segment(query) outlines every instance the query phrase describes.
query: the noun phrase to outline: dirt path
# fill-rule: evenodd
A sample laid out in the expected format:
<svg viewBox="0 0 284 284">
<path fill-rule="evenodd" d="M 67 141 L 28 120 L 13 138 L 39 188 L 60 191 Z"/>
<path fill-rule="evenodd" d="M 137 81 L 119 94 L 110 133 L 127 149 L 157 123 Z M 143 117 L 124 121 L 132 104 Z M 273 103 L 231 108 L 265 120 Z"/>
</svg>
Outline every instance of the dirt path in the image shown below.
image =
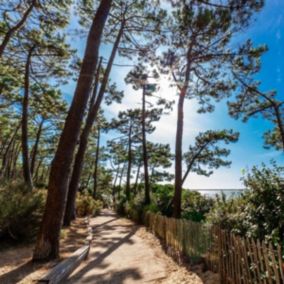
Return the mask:
<svg viewBox="0 0 284 284">
<path fill-rule="evenodd" d="M 0 250 L 0 284 L 27 284 L 36 283 L 36 280 L 40 279 L 46 272 L 57 264 L 58 260 L 46 263 L 34 263 L 31 261 L 34 245 L 35 244 L 17 246 L 4 250 Z M 62 231 L 61 242 L 60 254 L 62 259 L 69 257 L 74 251 L 83 245 L 88 232 L 87 229 L 87 225 L 84 218 L 78 218 L 69 228 Z"/>
<path fill-rule="evenodd" d="M 98 284 L 105 283 L 117 284 L 140 283 L 181 283 L 197 284 L 204 283 L 195 273 L 189 272 L 184 268 L 178 267 L 164 252 L 159 244 L 158 240 L 151 234 L 146 232 L 145 228 L 135 225 L 130 221 L 123 218 L 119 218 L 110 211 L 103 211 L 101 216 L 92 219 L 91 224 L 93 228 L 94 238 L 92 246 L 88 260 L 81 265 L 70 277 L 66 283 L 94 283 Z"/>
</svg>

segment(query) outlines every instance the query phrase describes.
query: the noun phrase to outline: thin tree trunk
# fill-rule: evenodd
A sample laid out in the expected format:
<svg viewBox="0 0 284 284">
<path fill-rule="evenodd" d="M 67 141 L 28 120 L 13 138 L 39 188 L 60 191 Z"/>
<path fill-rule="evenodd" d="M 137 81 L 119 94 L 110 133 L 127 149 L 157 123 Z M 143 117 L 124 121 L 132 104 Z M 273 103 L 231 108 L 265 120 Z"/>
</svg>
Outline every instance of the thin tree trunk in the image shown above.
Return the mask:
<svg viewBox="0 0 284 284">
<path fill-rule="evenodd" d="M 185 74 L 185 80 L 183 85 L 180 91 L 178 104 L 177 125 L 176 139 L 175 148 L 176 146 L 175 153 L 175 189 L 173 201 L 173 218 L 181 218 L 181 212 L 182 178 L 182 145 L 183 133 L 184 115 L 183 110 L 185 97 L 187 92 L 190 78 L 191 66 L 191 55 L 193 46 L 195 42 L 195 37 L 193 37 L 187 52 L 187 64 Z"/>
<path fill-rule="evenodd" d="M 75 149 L 79 136 L 81 126 L 85 110 L 88 102 L 89 94 L 94 76 L 98 60 L 98 53 L 104 26 L 111 7 L 112 0 L 101 0 L 95 16 L 88 36 L 85 53 L 78 81 L 72 103 L 67 116 L 54 159 L 51 166 L 48 188 L 47 200 L 45 209 L 33 256 L 33 260 L 45 260 L 57 258 L 59 255 L 59 240 L 65 208 L 68 189 L 68 182 Z"/>
<path fill-rule="evenodd" d="M 98 87 L 99 86 L 99 82 L 101 71 L 102 59 L 104 58 L 100 57 L 99 63 L 97 69 L 95 79 L 92 95 L 90 101 L 89 108 L 89 112 L 92 109 L 96 100 Z"/>
<path fill-rule="evenodd" d="M 144 173 L 144 179 L 145 193 L 145 197 L 144 201 L 146 205 L 150 204 L 151 200 L 150 199 L 150 185 L 149 181 L 148 162 L 147 142 L 146 137 L 146 127 L 145 123 L 146 117 L 146 94 L 145 85 L 143 86 L 142 99 L 142 143 L 143 153 Z"/>
<path fill-rule="evenodd" d="M 140 160 L 138 166 L 137 170 L 135 182 L 134 187 L 133 189 L 136 194 L 137 191 L 138 181 L 139 179 L 141 166 L 141 162 Z"/>
<path fill-rule="evenodd" d="M 122 184 L 123 174 L 124 174 L 125 166 L 127 164 L 124 163 L 122 167 L 119 179 L 118 194 L 118 198 L 120 199 L 121 188 Z"/>
<path fill-rule="evenodd" d="M 11 177 L 11 173 L 13 162 L 13 158 L 15 154 L 16 148 L 16 140 L 14 140 L 11 150 L 9 153 L 8 157 L 7 166 L 7 171 L 6 175 L 8 179 Z"/>
<path fill-rule="evenodd" d="M 116 185 L 118 178 L 120 168 L 118 164 L 118 168 L 117 168 L 115 177 L 112 187 L 113 205 L 114 204 L 116 204 L 116 193 L 115 191 Z"/>
<path fill-rule="evenodd" d="M 132 158 L 132 122 L 130 122 L 130 125 L 128 137 L 128 163 L 127 172 L 126 185 L 125 192 L 127 200 L 131 199 L 130 198 L 130 188 L 131 176 Z"/>
<path fill-rule="evenodd" d="M 90 105 L 91 107 L 88 113 L 85 126 L 80 137 L 80 142 L 78 150 L 76 156 L 74 164 L 71 178 L 69 186 L 66 209 L 64 219 L 64 225 L 68 226 L 75 217 L 74 213 L 75 209 L 75 205 L 76 195 L 78 189 L 80 178 L 82 172 L 85 153 L 87 148 L 89 134 L 90 134 L 93 124 L 97 116 L 98 111 L 105 93 L 105 91 L 113 63 L 119 44 L 121 37 L 123 32 L 124 24 L 123 24 L 118 34 L 112 50 L 104 76 L 101 85 L 99 92 L 93 105 Z"/>
<path fill-rule="evenodd" d="M 22 145 L 22 158 L 23 174 L 24 180 L 28 187 L 32 189 L 33 185 L 30 166 L 29 152 L 28 137 L 28 122 L 29 100 L 29 95 L 30 89 L 29 91 L 30 79 L 30 70 L 32 54 L 36 46 L 32 46 L 34 47 L 31 47 L 28 53 L 25 68 L 24 90 L 24 94 L 22 106 L 22 133 L 21 137 Z"/>
<path fill-rule="evenodd" d="M 90 174 L 89 174 L 85 185 L 84 188 L 88 188 L 92 177 L 93 175 L 91 171 Z M 93 168 L 94 164 L 94 162 L 92 162 L 90 168 Z"/>
<path fill-rule="evenodd" d="M 198 152 L 195 153 L 190 162 L 188 166 L 187 165 L 187 169 L 182 179 L 182 183 L 183 185 L 188 176 L 195 161 L 203 151 L 210 143 L 211 142 L 206 142 L 208 143 L 203 144 L 200 148 Z"/>
<path fill-rule="evenodd" d="M 183 94 L 180 94 L 178 105 L 178 113 L 177 126 L 175 156 L 175 189 L 173 201 L 173 217 L 176 218 L 180 218 L 181 214 L 181 205 L 182 183 L 182 148 L 183 126 L 183 110 L 184 100 L 185 98 Z"/>
<path fill-rule="evenodd" d="M 38 130 L 36 134 L 36 138 L 32 153 L 31 164 L 31 173 L 33 176 L 35 164 L 38 151 L 39 142 L 41 137 L 43 125 L 45 120 L 43 117 L 39 125 Z"/>
<path fill-rule="evenodd" d="M 95 198 L 97 197 L 97 193 L 98 175 L 98 168 L 99 162 L 100 144 L 100 128 L 98 125 L 97 142 L 96 146 L 95 163 L 93 178 L 94 180 L 93 194 L 93 198 Z"/>
<path fill-rule="evenodd" d="M 39 171 L 40 168 L 42 164 L 43 160 L 44 159 L 40 159 L 38 162 L 37 166 L 35 171 L 34 178 L 35 183 L 38 183 Z"/>
<path fill-rule="evenodd" d="M 13 160 L 13 166 L 12 164 L 11 174 L 10 178 L 14 178 L 16 176 L 17 168 L 17 164 L 18 158 L 20 154 L 21 149 L 21 145 L 20 142 L 17 146 L 15 154 Z"/>
<path fill-rule="evenodd" d="M 15 33 L 17 31 L 23 26 L 33 9 L 35 5 L 36 1 L 37 0 L 33 0 L 28 8 L 23 15 L 23 16 L 17 24 L 13 27 L 9 29 L 7 33 L 6 33 L 0 46 L 0 58 L 1 58 L 4 52 L 4 51 L 10 40 Z"/>
<path fill-rule="evenodd" d="M 13 134 L 9 142 L 8 143 L 7 147 L 5 148 L 5 152 L 4 152 L 2 160 L 2 164 L 0 172 L 0 176 L 3 176 L 4 174 L 7 163 L 7 159 L 8 155 L 9 152 L 11 147 L 15 140 L 19 129 L 20 128 L 20 124 L 19 123 Z"/>
</svg>

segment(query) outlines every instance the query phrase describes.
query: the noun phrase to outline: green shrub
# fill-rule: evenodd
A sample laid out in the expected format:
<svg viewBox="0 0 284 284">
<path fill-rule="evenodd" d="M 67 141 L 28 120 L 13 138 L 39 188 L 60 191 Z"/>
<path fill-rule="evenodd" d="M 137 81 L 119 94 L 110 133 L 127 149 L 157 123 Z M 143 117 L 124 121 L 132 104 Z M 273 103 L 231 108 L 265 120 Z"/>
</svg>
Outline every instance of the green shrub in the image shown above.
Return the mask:
<svg viewBox="0 0 284 284">
<path fill-rule="evenodd" d="M 247 202 L 244 196 L 239 196 L 241 197 L 235 198 L 227 199 L 223 192 L 221 196 L 217 196 L 214 205 L 210 211 L 207 215 L 207 222 L 220 226 L 222 229 L 226 229 L 233 232 L 244 236 L 247 230 L 247 227 L 244 222 L 245 218 L 244 210 Z"/>
<path fill-rule="evenodd" d="M 0 189 L 0 236 L 2 239 L 11 238 L 17 240 L 32 240 L 35 236 L 38 230 L 41 219 L 43 213 L 46 196 L 46 191 L 42 190 L 35 190 L 31 191 L 22 184 L 17 183 L 13 183 Z"/>
<path fill-rule="evenodd" d="M 206 218 L 206 214 L 208 214 L 210 210 L 213 206 L 214 202 L 213 198 L 208 197 L 203 195 L 196 191 L 188 190 L 183 190 L 182 199 L 182 218 L 190 220 L 196 222 L 200 222 L 205 220 Z"/>
<path fill-rule="evenodd" d="M 283 178 L 284 170 L 282 167 L 278 167 L 273 163 L 271 168 L 264 165 L 260 167 L 253 167 L 244 179 L 247 189 L 240 197 L 232 199 L 218 198 L 214 206 L 208 215 L 208 221 L 221 226 L 223 228 L 228 229 L 238 234 L 263 240 L 270 240 L 274 242 L 284 242 L 284 222 L 283 218 L 284 214 L 284 189 Z"/>
<path fill-rule="evenodd" d="M 102 208 L 103 203 L 99 200 L 95 200 L 90 194 L 84 193 L 80 193 L 77 195 L 76 204 L 76 213 L 78 217 L 83 217 L 91 215 L 92 216 L 97 216 L 100 212 Z"/>
</svg>

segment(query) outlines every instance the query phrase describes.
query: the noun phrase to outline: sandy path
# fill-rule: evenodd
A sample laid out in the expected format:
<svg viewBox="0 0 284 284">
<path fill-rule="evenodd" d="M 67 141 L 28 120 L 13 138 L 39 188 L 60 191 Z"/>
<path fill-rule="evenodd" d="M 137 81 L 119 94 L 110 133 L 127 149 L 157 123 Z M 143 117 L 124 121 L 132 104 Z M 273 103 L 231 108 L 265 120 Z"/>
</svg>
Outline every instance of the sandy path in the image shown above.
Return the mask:
<svg viewBox="0 0 284 284">
<path fill-rule="evenodd" d="M 181 283 L 198 284 L 203 283 L 195 273 L 191 273 L 175 264 L 164 252 L 155 237 L 151 234 L 146 232 L 145 228 L 137 226 L 127 219 L 119 218 L 110 211 L 104 210 L 100 216 L 92 219 L 91 224 L 93 228 L 94 238 L 88 260 L 81 265 L 70 277 L 66 283 L 109 283 L 113 284 L 144 283 Z"/>
</svg>

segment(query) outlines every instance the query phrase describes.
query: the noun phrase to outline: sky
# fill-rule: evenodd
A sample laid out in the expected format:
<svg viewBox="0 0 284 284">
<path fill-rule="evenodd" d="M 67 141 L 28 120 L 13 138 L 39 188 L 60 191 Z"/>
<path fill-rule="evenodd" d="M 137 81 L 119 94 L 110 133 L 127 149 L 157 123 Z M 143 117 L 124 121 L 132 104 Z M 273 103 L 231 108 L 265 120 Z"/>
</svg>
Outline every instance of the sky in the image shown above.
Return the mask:
<svg viewBox="0 0 284 284">
<path fill-rule="evenodd" d="M 239 189 L 244 188 L 241 180 L 244 170 L 249 169 L 253 166 L 263 163 L 268 164 L 272 158 L 283 165 L 284 159 L 283 153 L 272 149 L 268 150 L 263 148 L 263 141 L 262 137 L 264 132 L 272 126 L 268 122 L 260 118 L 250 120 L 246 123 L 232 119 L 228 114 L 228 111 L 225 100 L 217 104 L 214 112 L 209 114 L 198 114 L 196 111 L 197 107 L 193 100 L 187 100 L 184 107 L 184 127 L 183 150 L 186 151 L 193 142 L 196 135 L 200 132 L 217 129 L 232 129 L 240 133 L 240 137 L 238 142 L 227 147 L 232 151 L 228 159 L 232 161 L 230 168 L 220 168 L 213 173 L 210 177 L 199 176 L 195 174 L 190 174 L 183 187 L 193 189 Z M 266 4 L 263 10 L 256 15 L 255 19 L 248 29 L 239 35 L 239 41 L 251 38 L 255 45 L 260 44 L 267 44 L 269 49 L 267 53 L 262 57 L 262 67 L 261 71 L 256 78 L 262 82 L 261 89 L 265 91 L 273 89 L 277 91 L 279 98 L 284 99 L 284 0 L 266 0 Z M 176 102 L 171 114 L 163 117 L 156 125 L 156 131 L 147 138 L 151 141 L 157 143 L 169 143 L 173 153 L 175 144 L 176 122 L 177 116 L 176 111 L 177 95 L 175 89 L 170 87 L 167 79 L 161 77 L 159 95 L 163 96 Z M 116 82 L 119 89 L 124 90 L 125 96 L 121 104 L 114 104 L 103 107 L 107 119 L 115 117 L 120 110 L 125 110 L 129 108 L 141 107 L 140 101 L 141 95 L 133 90 L 131 86 L 125 85 L 124 78 L 129 70 L 129 68 L 123 68 L 114 66 L 111 73 L 111 78 L 112 82 Z M 83 36 L 82 39 L 74 38 L 69 39 L 72 46 L 78 50 L 78 55 L 82 57 L 85 45 L 85 39 Z M 71 100 L 75 87 L 75 82 L 71 82 L 63 88 L 63 92 Z M 102 46 L 101 51 L 101 55 L 107 58 L 109 50 L 109 46 Z M 72 30 L 77 27 L 77 22 L 74 16 L 69 28 Z M 124 63 L 124 59 L 116 57 L 115 63 Z M 105 141 L 110 138 L 108 133 L 108 137 L 104 136 L 102 140 Z M 169 169 L 173 174 L 174 170 L 174 165 Z M 115 133 L 112 134 L 115 138 Z"/>
</svg>

